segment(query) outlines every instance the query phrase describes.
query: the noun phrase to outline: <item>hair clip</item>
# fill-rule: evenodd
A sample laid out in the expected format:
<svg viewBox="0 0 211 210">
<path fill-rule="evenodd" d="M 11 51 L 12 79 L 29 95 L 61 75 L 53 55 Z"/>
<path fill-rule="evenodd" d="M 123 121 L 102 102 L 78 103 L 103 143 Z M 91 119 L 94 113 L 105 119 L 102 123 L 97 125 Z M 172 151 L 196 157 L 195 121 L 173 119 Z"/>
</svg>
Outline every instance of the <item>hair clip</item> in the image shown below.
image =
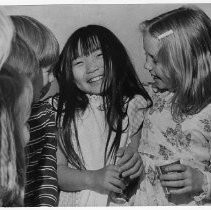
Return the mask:
<svg viewBox="0 0 211 210">
<path fill-rule="evenodd" d="M 162 34 L 160 34 L 157 38 L 160 40 L 165 37 L 170 35 L 174 33 L 172 29 L 171 29 L 167 31 Z"/>
</svg>

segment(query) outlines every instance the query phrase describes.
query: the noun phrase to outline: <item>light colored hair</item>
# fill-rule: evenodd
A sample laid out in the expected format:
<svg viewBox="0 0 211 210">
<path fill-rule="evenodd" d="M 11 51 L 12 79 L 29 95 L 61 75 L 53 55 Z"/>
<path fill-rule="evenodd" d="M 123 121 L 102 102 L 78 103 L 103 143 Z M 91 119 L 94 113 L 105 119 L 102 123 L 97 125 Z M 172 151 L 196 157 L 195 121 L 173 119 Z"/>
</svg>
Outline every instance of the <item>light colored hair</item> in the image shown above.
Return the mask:
<svg viewBox="0 0 211 210">
<path fill-rule="evenodd" d="M 37 20 L 31 17 L 27 16 L 21 16 L 15 15 L 17 16 L 10 16 L 15 27 L 15 30 L 18 35 L 33 49 L 38 60 L 41 68 L 47 67 L 51 65 L 55 64 L 58 59 L 59 53 L 59 46 L 58 42 L 56 38 L 49 28 L 48 28 Z"/>
<path fill-rule="evenodd" d="M 0 150 L 1 160 L 0 158 L 1 164 L 0 169 L 1 179 L 0 186 L 2 191 L 0 199 L 2 200 L 3 206 L 23 206 L 23 201 L 25 177 L 25 157 L 24 153 L 23 130 L 23 117 L 31 106 L 33 92 L 32 87 L 31 81 L 25 76 L 20 74 L 14 70 L 11 70 L 7 75 L 4 69 L 0 74 L 0 109 L 0 124 L 1 146 Z"/>
<path fill-rule="evenodd" d="M 33 81 L 35 78 L 39 73 L 39 64 L 34 52 L 21 37 L 17 34 L 15 35 L 12 41 L 11 50 L 11 51 L 9 55 L 7 61 L 6 59 L 5 65 L 9 65 L 10 66 L 18 72 L 21 73 L 25 74 L 28 77 Z"/>
<path fill-rule="evenodd" d="M 0 14 L 0 70 L 3 64 L 6 60 L 10 52 L 11 42 L 13 36 L 14 30 L 14 28 L 10 18 L 4 14 L 1 7 Z"/>
<path fill-rule="evenodd" d="M 33 89 L 32 84 L 29 79 L 28 79 L 25 77 L 23 77 L 24 87 L 22 93 L 19 98 L 15 107 L 14 113 L 15 113 L 18 119 L 18 121 L 23 123 L 25 122 L 25 118 L 26 114 L 31 112 L 31 106 L 33 99 Z M 29 115 L 30 117 L 30 114 Z"/>
<path fill-rule="evenodd" d="M 16 159 L 16 151 L 15 140 L 13 130 L 14 125 L 13 124 L 12 116 L 8 113 L 7 106 L 5 103 L 3 96 L 2 91 L 0 91 L 0 136 L 1 140 L 0 145 L 0 190 L 1 192 L 0 199 L 3 206 L 5 205 L 5 197 L 7 197 L 8 192 L 12 192 L 12 196 L 8 200 L 13 200 L 16 195 L 19 194 L 18 189 L 17 176 L 18 178 Z"/>
<path fill-rule="evenodd" d="M 150 20 L 144 21 L 141 25 L 141 30 L 145 35 L 149 34 L 153 37 L 158 39 L 159 43 L 159 51 L 157 55 L 158 67 L 162 69 L 164 80 L 174 93 L 172 101 L 172 113 L 175 120 L 177 116 L 190 115 L 198 113 L 211 102 L 211 26 L 211 20 L 203 11 L 195 7 L 182 7 L 160 15 Z M 172 30 L 172 33 L 159 39 L 160 35 L 161 35 Z"/>
</svg>

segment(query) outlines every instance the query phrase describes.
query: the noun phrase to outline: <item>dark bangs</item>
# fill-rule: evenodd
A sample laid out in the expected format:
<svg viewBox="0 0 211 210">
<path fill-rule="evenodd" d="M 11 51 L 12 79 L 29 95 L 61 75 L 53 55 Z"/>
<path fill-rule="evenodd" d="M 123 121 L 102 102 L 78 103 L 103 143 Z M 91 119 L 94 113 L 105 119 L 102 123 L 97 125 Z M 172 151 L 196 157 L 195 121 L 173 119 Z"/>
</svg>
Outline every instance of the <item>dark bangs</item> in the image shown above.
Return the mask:
<svg viewBox="0 0 211 210">
<path fill-rule="evenodd" d="M 82 35 L 74 38 L 72 45 L 71 54 L 71 56 L 70 54 L 72 60 L 76 59 L 81 56 L 87 56 L 91 53 L 99 49 L 101 49 L 101 45 L 97 36 L 93 34 L 87 33 Z"/>
</svg>

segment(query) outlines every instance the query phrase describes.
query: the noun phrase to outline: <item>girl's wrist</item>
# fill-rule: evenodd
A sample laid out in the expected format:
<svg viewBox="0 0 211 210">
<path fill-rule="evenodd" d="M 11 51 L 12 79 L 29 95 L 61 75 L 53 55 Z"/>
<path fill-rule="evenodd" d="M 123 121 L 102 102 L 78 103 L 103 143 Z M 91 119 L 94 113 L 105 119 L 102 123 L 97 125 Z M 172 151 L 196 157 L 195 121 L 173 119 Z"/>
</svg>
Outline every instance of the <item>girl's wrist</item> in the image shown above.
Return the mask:
<svg viewBox="0 0 211 210">
<path fill-rule="evenodd" d="M 201 191 L 200 195 L 196 196 L 194 196 L 194 201 L 195 199 L 196 204 L 201 205 L 203 204 L 203 200 L 205 199 L 209 199 L 210 195 L 210 190 L 209 181 L 208 177 L 206 173 L 203 173 L 203 177 L 202 188 L 202 193 Z"/>
<path fill-rule="evenodd" d="M 85 182 L 86 187 L 88 190 L 92 190 L 94 185 L 94 171 L 88 170 L 86 171 Z"/>
</svg>

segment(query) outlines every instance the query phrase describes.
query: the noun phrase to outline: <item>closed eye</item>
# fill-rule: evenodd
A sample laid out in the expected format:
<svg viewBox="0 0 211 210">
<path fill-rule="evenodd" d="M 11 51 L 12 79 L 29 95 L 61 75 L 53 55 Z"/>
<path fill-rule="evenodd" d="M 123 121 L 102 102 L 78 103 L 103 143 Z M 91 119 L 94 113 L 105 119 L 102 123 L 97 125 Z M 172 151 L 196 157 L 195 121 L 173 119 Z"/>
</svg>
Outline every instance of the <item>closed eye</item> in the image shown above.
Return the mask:
<svg viewBox="0 0 211 210">
<path fill-rule="evenodd" d="M 150 56 L 150 58 L 154 64 L 157 64 L 158 61 L 157 60 L 154 56 L 148 53 L 145 53 L 147 59 L 148 56 L 149 58 Z"/>
<path fill-rule="evenodd" d="M 103 54 L 102 53 L 98 53 L 97 56 L 97 57 L 101 57 Z"/>
<path fill-rule="evenodd" d="M 94 52 L 95 57 L 101 57 L 103 54 L 101 50 L 99 49 Z"/>
<path fill-rule="evenodd" d="M 83 63 L 83 61 L 78 60 L 80 61 L 75 60 L 74 62 L 73 60 L 73 66 L 80 65 L 84 64 Z"/>
</svg>

